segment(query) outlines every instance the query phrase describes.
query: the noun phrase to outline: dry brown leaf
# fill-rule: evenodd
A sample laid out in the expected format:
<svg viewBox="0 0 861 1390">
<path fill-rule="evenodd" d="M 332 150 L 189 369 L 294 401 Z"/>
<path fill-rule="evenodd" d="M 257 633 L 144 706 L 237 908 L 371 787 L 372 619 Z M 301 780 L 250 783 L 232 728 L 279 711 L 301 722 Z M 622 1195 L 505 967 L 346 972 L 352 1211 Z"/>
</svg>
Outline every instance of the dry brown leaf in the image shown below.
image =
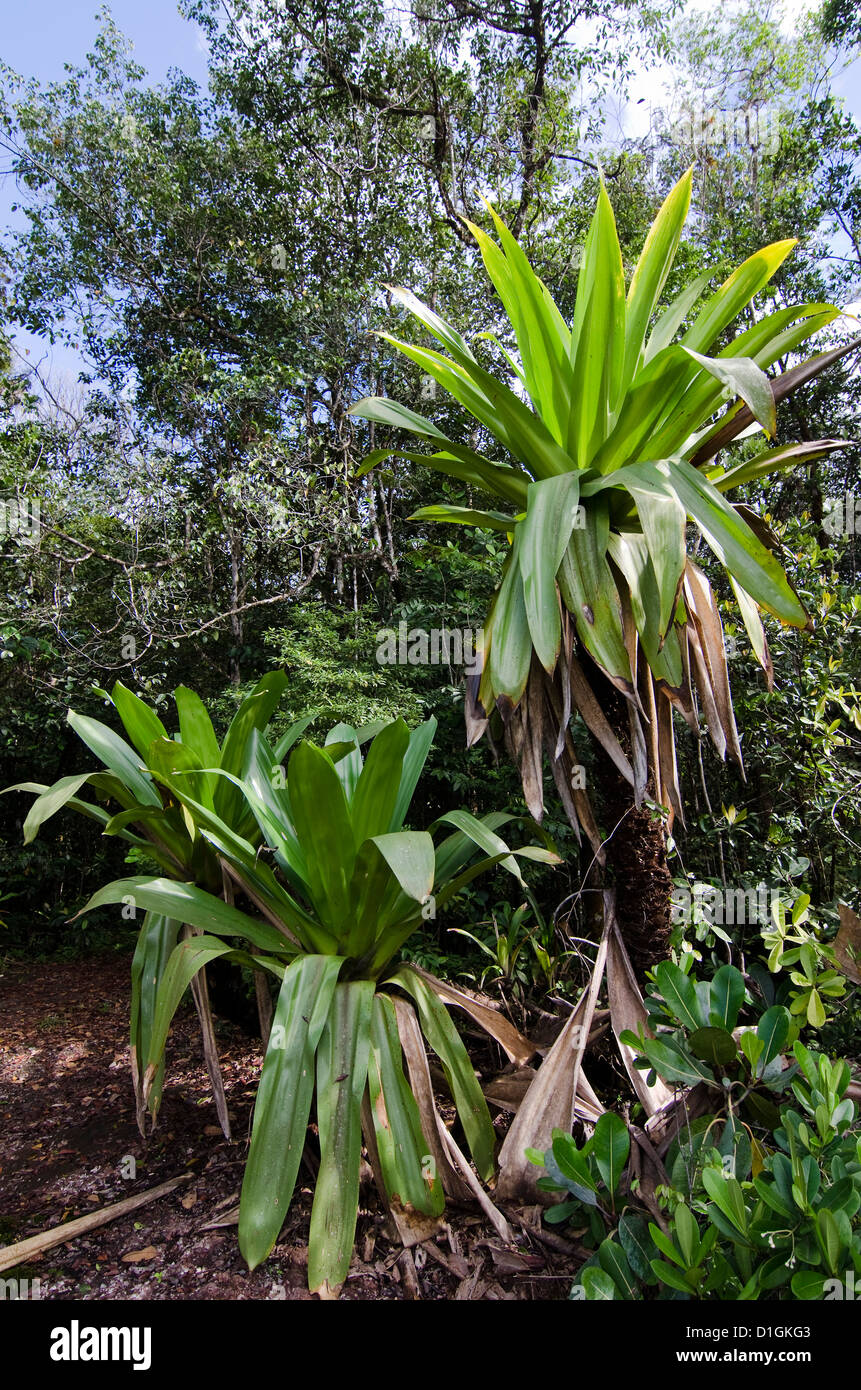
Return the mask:
<svg viewBox="0 0 861 1390">
<path fill-rule="evenodd" d="M 543 1151 L 550 1147 L 554 1127 L 570 1131 L 575 1114 L 594 1122 L 600 1117 L 601 1107 L 581 1071 L 576 1097 L 574 1093 L 575 1076 L 581 1057 L 582 1028 L 588 1027 L 587 1011 L 594 1006 L 595 993 L 586 990 L 544 1060 L 518 1109 L 499 1154 L 499 1176 L 496 1191 L 500 1200 L 552 1200 L 552 1195 L 541 1193 L 535 1186 L 541 1174 L 526 1158 L 525 1148 L 532 1147 Z M 599 960 L 598 984 L 603 965 Z"/>
<path fill-rule="evenodd" d="M 620 1053 L 633 1087 L 649 1117 L 673 1100 L 673 1093 L 659 1077 L 651 1088 L 646 1083 L 646 1073 L 634 1067 L 634 1050 L 619 1041 L 620 1033 L 629 1029 L 636 1034 L 640 1025 L 648 1032 L 647 1016 L 643 1000 L 635 979 L 633 970 L 616 924 L 614 894 L 608 889 L 604 895 L 605 912 L 610 920 L 611 928 L 608 934 L 607 965 L 607 984 L 612 1026 Z"/>
<path fill-rule="evenodd" d="M 440 980 L 418 966 L 410 964 L 409 968 L 422 977 L 442 1001 L 461 1007 L 498 1042 L 513 1063 L 523 1065 L 530 1061 L 537 1051 L 535 1044 L 518 1030 L 496 1010 L 463 991 Z"/>
<path fill-rule="evenodd" d="M 157 1257 L 158 1253 L 157 1249 L 153 1246 L 149 1246 L 143 1249 L 126 1253 L 121 1256 L 122 1261 L 128 1263 L 136 1263 L 148 1261 Z"/>
<path fill-rule="evenodd" d="M 446 1196 L 469 1201 L 470 1191 L 453 1167 L 438 1134 L 438 1120 L 426 1050 L 414 1008 L 405 998 L 393 997 L 399 1036 L 407 1063 L 410 1085 L 419 1110 L 422 1131 L 442 1182 Z"/>
</svg>

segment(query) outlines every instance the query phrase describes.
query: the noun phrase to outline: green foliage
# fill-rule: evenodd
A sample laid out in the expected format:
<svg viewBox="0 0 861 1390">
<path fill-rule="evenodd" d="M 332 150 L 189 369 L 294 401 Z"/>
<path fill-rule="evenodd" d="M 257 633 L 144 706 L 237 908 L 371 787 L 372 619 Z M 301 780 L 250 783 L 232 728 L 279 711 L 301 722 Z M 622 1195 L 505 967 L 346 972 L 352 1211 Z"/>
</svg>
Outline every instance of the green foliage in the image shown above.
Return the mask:
<svg viewBox="0 0 861 1390">
<path fill-rule="evenodd" d="M 798 1037 L 792 1013 L 780 1004 L 766 1009 L 755 1026 L 738 1026 L 739 1013 L 747 1006 L 744 976 L 727 964 L 701 982 L 669 960 L 658 965 L 647 1004 L 655 1036 L 624 1034 L 621 1039 L 639 1051 L 641 1063 L 673 1085 L 708 1087 L 710 1113 L 686 1121 L 662 1159 L 670 1182 L 654 1190 L 661 1210 L 643 1202 L 629 1157 L 631 1139 L 620 1117 L 604 1114 L 581 1149 L 571 1135 L 555 1131 L 552 1149 L 544 1155 L 528 1150 L 529 1159 L 546 1170 L 539 1187 L 568 1194 L 545 1214 L 549 1223 L 571 1222 L 593 1252 L 581 1269 L 570 1297 L 580 1299 L 688 1298 L 730 1300 L 841 1297 L 848 1272 L 861 1273 L 861 1138 L 852 1132 L 857 1109 L 846 1093 L 851 1077 L 848 1065 L 808 1049 Z"/>
<path fill-rule="evenodd" d="M 480 819 L 466 811 L 446 811 L 425 831 L 404 828 L 437 724 L 432 718 L 411 732 L 401 718 L 357 728 L 336 723 L 321 746 L 300 738 L 312 716 L 295 723 L 273 747 L 264 733 L 288 682 L 285 674 L 267 674 L 239 707 L 220 746 L 203 702 L 183 686 L 175 694 L 180 733 L 170 739 L 157 713 L 118 682 L 111 697 L 132 743 L 101 722 L 69 713 L 74 730 L 106 767 L 106 772 L 74 774 L 47 788 L 28 783 L 13 789 L 38 793 L 24 826 L 29 841 L 50 816 L 67 804 L 154 857 L 167 876 L 129 878 L 109 883 L 92 896 L 86 912 L 112 903 L 146 911 L 133 963 L 132 1038 L 134 1076 L 153 1115 L 159 1107 L 167 1033 L 187 986 L 207 964 L 220 959 L 275 975 L 280 988 L 260 1082 L 240 1208 L 240 1246 L 252 1268 L 266 1258 L 275 1244 L 293 1193 L 314 1096 L 322 1156 L 311 1222 L 309 1280 L 314 1290 L 337 1290 L 346 1276 L 355 1230 L 365 1095 L 388 1198 L 429 1217 L 441 1214 L 444 1190 L 435 1169 L 434 1112 L 420 1112 L 402 1067 L 402 1048 L 412 1056 L 411 1027 L 422 1030 L 443 1065 L 476 1167 L 485 1179 L 494 1169 L 494 1130 L 466 1050 L 427 976 L 398 961 L 401 948 L 425 921 L 483 872 L 500 864 L 523 886 L 519 859 L 553 865 L 559 858 L 546 844 L 513 849 L 495 832 L 512 817 L 497 812 Z M 84 784 L 120 803 L 119 815 L 77 797 Z M 237 889 L 255 915 L 233 904 Z M 194 933 L 177 940 L 182 926 Z"/>
</svg>

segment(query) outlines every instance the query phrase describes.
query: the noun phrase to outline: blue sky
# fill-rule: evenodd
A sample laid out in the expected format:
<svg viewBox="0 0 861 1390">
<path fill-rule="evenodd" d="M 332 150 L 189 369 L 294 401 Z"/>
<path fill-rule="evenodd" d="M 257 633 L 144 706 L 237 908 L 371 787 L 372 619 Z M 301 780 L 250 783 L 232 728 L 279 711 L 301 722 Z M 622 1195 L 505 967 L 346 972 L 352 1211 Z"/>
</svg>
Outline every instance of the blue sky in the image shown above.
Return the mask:
<svg viewBox="0 0 861 1390">
<path fill-rule="evenodd" d="M 91 0 L 19 0 L 18 5 L 7 5 L 0 37 L 0 56 L 13 70 L 44 82 L 63 80 L 65 64 L 83 67 L 100 27 L 98 4 Z M 150 83 L 163 81 L 170 67 L 176 67 L 204 86 L 207 80 L 206 47 L 199 27 L 182 17 L 174 0 L 114 0 L 110 7 L 115 23 L 133 44 L 133 56 L 147 71 Z M 40 360 L 42 370 L 56 378 L 77 374 L 81 361 L 75 352 L 60 346 L 52 348 L 29 335 L 17 334 L 15 342 L 22 351 L 29 346 L 29 361 Z M 844 97 L 848 108 L 857 118 L 861 116 L 861 83 L 858 64 L 838 76 L 832 90 Z M 8 211 L 16 193 L 11 178 L 0 178 L 0 224 L 21 223 Z M 813 0 L 786 0 L 786 9 L 792 17 L 810 6 Z M 646 80 L 650 93 L 655 88 L 654 76 Z M 696 8 L 711 0 L 691 0 Z"/>
</svg>

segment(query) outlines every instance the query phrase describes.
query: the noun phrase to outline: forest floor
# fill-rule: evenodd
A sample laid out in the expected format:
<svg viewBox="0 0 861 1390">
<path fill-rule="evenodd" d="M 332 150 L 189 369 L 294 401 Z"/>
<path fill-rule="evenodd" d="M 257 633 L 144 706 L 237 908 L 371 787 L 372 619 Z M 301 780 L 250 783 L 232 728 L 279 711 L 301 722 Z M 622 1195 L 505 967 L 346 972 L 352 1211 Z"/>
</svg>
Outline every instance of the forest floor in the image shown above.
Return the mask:
<svg viewBox="0 0 861 1390">
<path fill-rule="evenodd" d="M 239 1252 L 235 1217 L 262 1054 L 260 1044 L 231 1023 L 217 1020 L 216 1029 L 233 1134 L 229 1143 L 217 1125 L 196 1017 L 190 1002 L 180 1008 L 171 1031 L 163 1099 L 157 1128 L 144 1140 L 136 1124 L 128 1054 L 129 959 L 110 956 L 85 962 L 6 963 L 0 972 L 0 1247 L 12 1244 L 185 1174 L 188 1181 L 154 1202 L 50 1250 L 0 1277 L 39 1278 L 41 1298 L 60 1300 L 307 1300 L 307 1243 L 312 1191 L 302 1169 L 288 1218 L 270 1259 L 250 1274 Z M 357 1300 L 565 1300 L 585 1252 L 563 1238 L 542 1230 L 539 1207 L 508 1210 L 518 1232 L 517 1248 L 504 1245 L 477 1209 L 447 1209 L 446 1222 L 433 1238 L 406 1251 L 396 1237 L 370 1183 L 363 1186 L 354 1258 L 341 1298 Z"/>
</svg>

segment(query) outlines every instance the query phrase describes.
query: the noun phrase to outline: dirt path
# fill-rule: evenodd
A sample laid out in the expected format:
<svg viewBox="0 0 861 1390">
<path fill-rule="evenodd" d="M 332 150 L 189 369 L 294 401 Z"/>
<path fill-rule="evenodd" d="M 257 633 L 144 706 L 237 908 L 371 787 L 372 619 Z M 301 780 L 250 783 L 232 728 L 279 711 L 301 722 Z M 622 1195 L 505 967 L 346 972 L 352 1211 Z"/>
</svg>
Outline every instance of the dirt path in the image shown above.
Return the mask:
<svg viewBox="0 0 861 1390">
<path fill-rule="evenodd" d="M 204 1229 L 236 1206 L 261 1055 L 260 1044 L 229 1023 L 217 1022 L 219 1049 L 235 1139 L 228 1144 L 217 1125 L 196 1020 L 191 1004 L 182 1005 L 169 1038 L 167 1074 L 158 1128 L 144 1141 L 136 1128 L 128 1059 L 129 960 L 108 957 L 83 963 L 7 964 L 0 978 L 0 1246 L 16 1242 L 190 1171 L 193 1181 L 151 1205 L 50 1251 L 16 1271 L 24 1278 L 40 1278 L 42 1299 L 291 1299 L 307 1299 L 306 1246 L 312 1190 L 299 1186 L 278 1245 L 267 1263 L 250 1274 L 238 1250 L 235 1225 Z M 373 1189 L 363 1191 L 354 1261 L 342 1297 L 350 1299 L 566 1299 L 577 1262 L 528 1236 L 520 1253 L 506 1252 L 480 1218 L 470 1212 L 451 1212 L 447 1229 L 409 1256 L 388 1235 Z"/>
</svg>

